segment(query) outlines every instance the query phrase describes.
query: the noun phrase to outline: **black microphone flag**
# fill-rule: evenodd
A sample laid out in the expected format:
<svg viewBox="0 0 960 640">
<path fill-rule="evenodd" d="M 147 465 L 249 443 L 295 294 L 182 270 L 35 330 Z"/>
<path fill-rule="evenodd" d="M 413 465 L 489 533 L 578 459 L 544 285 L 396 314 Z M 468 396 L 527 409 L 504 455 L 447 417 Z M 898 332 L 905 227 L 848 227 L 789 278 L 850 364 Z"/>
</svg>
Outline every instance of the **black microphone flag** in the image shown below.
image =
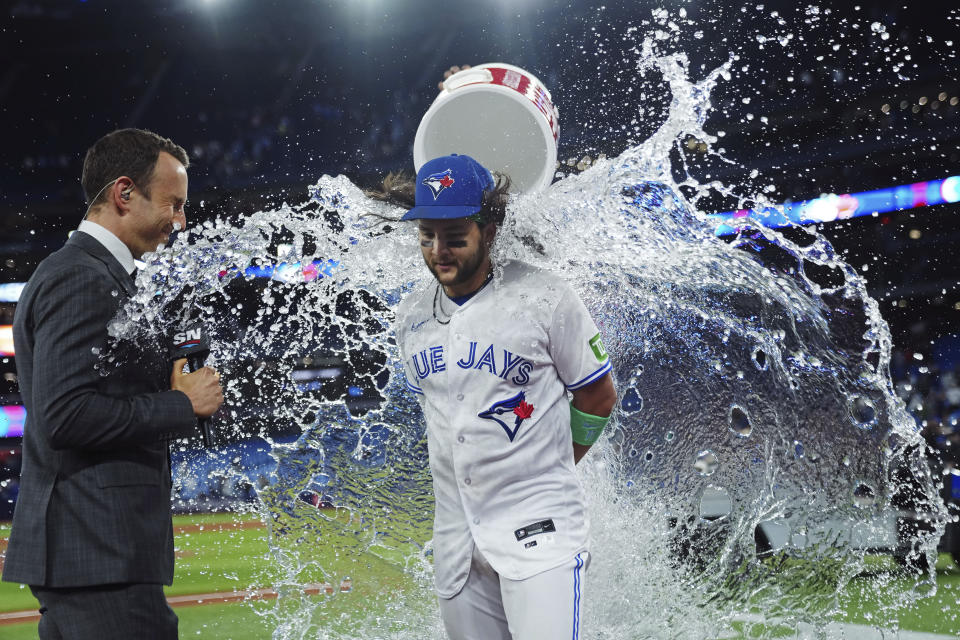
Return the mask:
<svg viewBox="0 0 960 640">
<path fill-rule="evenodd" d="M 201 324 L 196 323 L 175 333 L 173 337 L 173 343 L 169 352 L 170 359 L 175 361 L 186 357 L 188 371 L 193 372 L 203 368 L 210 351 L 209 341 Z M 200 418 L 199 425 L 204 446 L 209 448 L 213 446 L 213 436 L 210 426 L 210 418 Z"/>
</svg>

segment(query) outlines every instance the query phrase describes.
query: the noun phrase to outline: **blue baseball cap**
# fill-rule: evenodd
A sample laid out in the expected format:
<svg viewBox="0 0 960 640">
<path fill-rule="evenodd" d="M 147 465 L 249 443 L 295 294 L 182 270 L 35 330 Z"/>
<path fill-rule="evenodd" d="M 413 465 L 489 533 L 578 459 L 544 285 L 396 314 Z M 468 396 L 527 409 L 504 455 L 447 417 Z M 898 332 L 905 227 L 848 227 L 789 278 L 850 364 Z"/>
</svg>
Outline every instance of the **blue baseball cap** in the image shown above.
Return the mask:
<svg viewBox="0 0 960 640">
<path fill-rule="evenodd" d="M 451 154 L 430 160 L 422 165 L 416 176 L 415 206 L 403 215 L 402 220 L 429 219 L 453 219 L 467 217 L 479 212 L 482 206 L 483 193 L 496 187 L 492 173 L 468 155 Z"/>
</svg>

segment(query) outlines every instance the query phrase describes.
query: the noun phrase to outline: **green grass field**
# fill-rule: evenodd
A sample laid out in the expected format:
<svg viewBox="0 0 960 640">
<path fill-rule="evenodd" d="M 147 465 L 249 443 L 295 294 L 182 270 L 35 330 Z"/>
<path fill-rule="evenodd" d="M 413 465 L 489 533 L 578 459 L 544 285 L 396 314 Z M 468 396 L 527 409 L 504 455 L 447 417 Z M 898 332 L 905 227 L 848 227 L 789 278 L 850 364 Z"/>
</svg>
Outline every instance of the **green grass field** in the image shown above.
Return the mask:
<svg viewBox="0 0 960 640">
<path fill-rule="evenodd" d="M 351 625 L 359 624 L 369 616 L 388 611 L 392 602 L 404 601 L 406 606 L 428 605 L 430 601 L 413 578 L 399 567 L 370 552 L 332 553 L 328 549 L 347 545 L 329 544 L 325 547 L 318 545 L 312 554 L 307 546 L 299 545 L 305 556 L 315 556 L 310 564 L 291 574 L 280 568 L 269 551 L 266 528 L 220 528 L 220 524 L 234 525 L 240 518 L 232 513 L 174 517 L 174 527 L 203 527 L 203 529 L 176 533 L 177 560 L 174 585 L 165 589 L 167 597 L 264 588 L 286 583 L 328 583 L 334 587 L 334 594 L 303 596 L 295 589 L 281 592 L 290 596 L 281 603 L 276 599 L 223 604 L 211 604 L 177 607 L 181 638 L 197 637 L 236 640 L 268 638 L 281 620 L 296 620 L 305 628 L 324 628 L 348 632 Z M 27 587 L 3 582 L 0 586 L 0 612 L 32 610 L 39 606 Z M 6 640 L 36 638 L 36 622 L 0 626 L 0 636 Z M 349 592 L 340 592 L 341 579 L 349 576 L 352 586 Z M 9 536 L 9 525 L 0 524 L 0 538 Z M 422 594 L 411 600 L 403 594 Z"/>
<path fill-rule="evenodd" d="M 403 611 L 403 617 L 413 620 L 405 628 L 416 629 L 417 619 L 428 620 L 433 603 L 428 589 L 401 568 L 370 551 L 359 549 L 344 554 L 344 545 L 331 544 L 306 547 L 314 541 L 293 539 L 286 551 L 296 550 L 297 565 L 291 567 L 277 561 L 267 547 L 267 528 L 221 528 L 221 522 L 231 526 L 240 517 L 232 514 L 175 517 L 174 526 L 193 528 L 176 536 L 178 554 L 175 583 L 166 590 L 168 596 L 231 591 L 287 584 L 327 581 L 335 586 L 335 595 L 299 596 L 295 589 L 283 600 L 177 607 L 182 639 L 195 637 L 237 640 L 269 638 L 279 622 L 313 630 L 306 637 L 316 637 L 319 628 L 348 633 L 357 628 L 383 628 L 394 609 Z M 938 591 L 895 613 L 902 629 L 960 635 L 960 570 L 948 556 L 941 556 L 938 566 Z M 890 619 L 883 586 L 898 592 L 907 582 L 891 559 L 883 556 L 870 557 L 869 573 L 854 579 L 843 594 L 840 621 L 874 626 Z M 13 583 L 0 583 L 0 612 L 35 609 L 37 605 L 29 590 Z M 36 623 L 0 626 L 0 636 L 7 640 L 36 638 Z M 339 593 L 339 581 L 347 575 L 352 579 L 352 590 Z M 0 525 L 0 537 L 8 537 L 9 525 Z M 419 637 L 413 630 L 410 638 Z"/>
</svg>

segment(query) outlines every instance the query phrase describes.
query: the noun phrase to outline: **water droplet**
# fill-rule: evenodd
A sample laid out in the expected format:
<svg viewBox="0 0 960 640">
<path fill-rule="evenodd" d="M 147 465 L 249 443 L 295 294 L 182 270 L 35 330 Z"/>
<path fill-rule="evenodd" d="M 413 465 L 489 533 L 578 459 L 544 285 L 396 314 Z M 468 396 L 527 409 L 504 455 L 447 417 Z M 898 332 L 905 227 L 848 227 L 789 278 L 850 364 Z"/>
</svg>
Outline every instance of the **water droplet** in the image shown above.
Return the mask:
<svg viewBox="0 0 960 640">
<path fill-rule="evenodd" d="M 114 289 L 115 290 L 111 290 L 111 294 L 113 297 L 117 297 L 119 294 L 119 292 L 118 291 Z"/>
<path fill-rule="evenodd" d="M 803 444 L 799 441 L 795 440 L 793 444 L 794 444 L 794 456 L 798 459 L 804 458 L 804 449 Z"/>
<path fill-rule="evenodd" d="M 621 408 L 624 412 L 633 413 L 640 411 L 643 406 L 643 399 L 640 395 L 636 387 L 629 387 L 623 395 L 621 401 Z"/>
<path fill-rule="evenodd" d="M 667 442 L 669 442 L 673 440 L 675 436 L 675 434 L 672 430 L 666 432 L 664 437 Z"/>
<path fill-rule="evenodd" d="M 865 482 L 860 482 L 854 489 L 853 494 L 854 504 L 860 508 L 865 508 L 873 505 L 876 500 L 876 491 L 872 486 Z"/>
<path fill-rule="evenodd" d="M 701 518 L 708 519 L 717 519 L 729 515 L 732 510 L 732 500 L 728 491 L 721 487 L 713 485 L 707 485 L 701 495 L 699 506 L 699 514 Z"/>
<path fill-rule="evenodd" d="M 769 364 L 767 359 L 767 355 L 764 350 L 758 347 L 753 350 L 752 358 L 758 370 L 764 371 L 768 369 Z"/>
<path fill-rule="evenodd" d="M 748 415 L 744 409 L 739 406 L 735 405 L 731 407 L 729 415 L 729 427 L 732 432 L 738 436 L 745 438 L 751 435 L 752 430 L 752 426 Z"/>
<path fill-rule="evenodd" d="M 915 585 L 914 590 L 918 597 L 923 598 L 932 597 L 930 596 L 936 595 L 937 589 L 937 585 L 935 581 L 924 581 Z M 923 551 L 920 551 L 920 559 L 923 560 Z"/>
<path fill-rule="evenodd" d="M 871 401 L 861 396 L 854 396 L 850 402 L 850 409 L 853 421 L 859 428 L 867 430 L 871 429 L 876 425 L 877 421 L 876 409 Z"/>
<path fill-rule="evenodd" d="M 704 450 L 699 453 L 694 465 L 695 469 L 703 476 L 710 476 L 717 470 L 719 463 L 716 454 L 709 450 Z"/>
</svg>

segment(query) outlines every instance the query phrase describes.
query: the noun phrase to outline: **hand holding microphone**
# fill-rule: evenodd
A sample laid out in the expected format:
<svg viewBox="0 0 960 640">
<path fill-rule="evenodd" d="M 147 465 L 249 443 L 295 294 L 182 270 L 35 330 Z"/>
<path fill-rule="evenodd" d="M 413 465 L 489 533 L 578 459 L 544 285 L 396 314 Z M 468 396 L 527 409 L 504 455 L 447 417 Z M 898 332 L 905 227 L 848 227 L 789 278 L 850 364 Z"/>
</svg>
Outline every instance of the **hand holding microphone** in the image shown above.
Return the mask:
<svg viewBox="0 0 960 640">
<path fill-rule="evenodd" d="M 183 367 L 188 364 L 187 359 L 181 359 L 174 362 L 174 367 L 171 379 L 171 385 L 172 389 L 184 392 L 190 400 L 195 414 L 200 418 L 208 418 L 214 414 L 224 401 L 218 373 L 210 367 L 203 367 L 189 373 L 183 373 Z"/>
<path fill-rule="evenodd" d="M 170 357 L 174 362 L 171 377 L 171 388 L 185 393 L 190 400 L 195 414 L 200 420 L 200 428 L 205 446 L 212 447 L 213 441 L 208 418 L 219 409 L 224 400 L 219 375 L 214 369 L 204 366 L 204 362 L 209 352 L 209 343 L 200 325 L 194 325 L 176 334 L 170 352 Z M 182 372 L 186 364 L 189 373 Z"/>
</svg>

